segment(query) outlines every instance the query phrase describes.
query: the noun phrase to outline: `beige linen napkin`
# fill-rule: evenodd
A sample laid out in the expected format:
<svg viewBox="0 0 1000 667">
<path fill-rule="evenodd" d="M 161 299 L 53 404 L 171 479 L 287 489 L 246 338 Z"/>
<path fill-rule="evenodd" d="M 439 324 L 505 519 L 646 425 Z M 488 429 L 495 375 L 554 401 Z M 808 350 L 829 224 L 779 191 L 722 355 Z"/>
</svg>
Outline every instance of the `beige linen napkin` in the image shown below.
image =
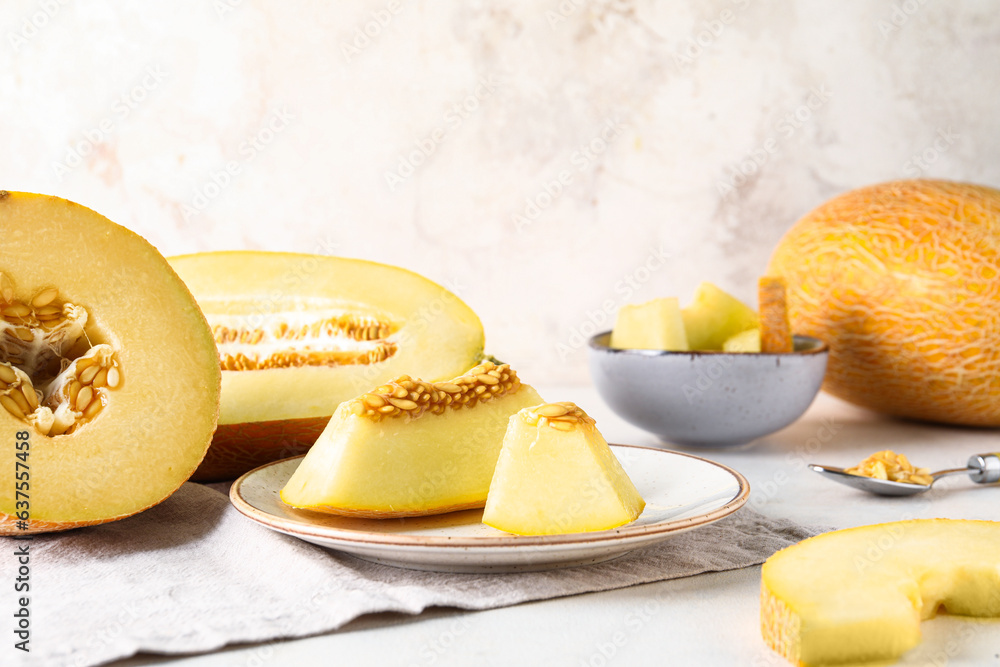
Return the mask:
<svg viewBox="0 0 1000 667">
<path fill-rule="evenodd" d="M 31 653 L 15 650 L 10 636 L 17 594 L 11 590 L 18 566 L 14 548 L 25 543 L 2 537 L 0 617 L 8 620 L 0 626 L 0 665 L 83 667 L 146 652 L 170 654 L 210 651 L 235 642 L 259 642 L 284 637 L 297 637 L 331 631 L 366 613 L 391 611 L 415 614 L 432 605 L 477 610 L 756 565 L 779 549 L 816 533 L 804 527 L 769 519 L 745 507 L 728 518 L 606 563 L 577 568 L 518 574 L 449 574 L 412 571 L 374 564 L 320 548 L 261 527 L 236 512 L 222 492 L 189 482 L 163 504 L 127 520 L 58 534 L 37 536 L 31 541 Z"/>
</svg>

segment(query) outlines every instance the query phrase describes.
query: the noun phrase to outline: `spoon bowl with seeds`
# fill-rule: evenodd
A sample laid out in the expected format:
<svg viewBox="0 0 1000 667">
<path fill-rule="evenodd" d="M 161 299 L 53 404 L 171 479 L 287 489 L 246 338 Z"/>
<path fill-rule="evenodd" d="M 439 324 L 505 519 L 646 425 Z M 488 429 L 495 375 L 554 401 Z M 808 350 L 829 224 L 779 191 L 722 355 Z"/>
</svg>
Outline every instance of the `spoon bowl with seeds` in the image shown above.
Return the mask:
<svg viewBox="0 0 1000 667">
<path fill-rule="evenodd" d="M 829 479 L 869 493 L 885 496 L 910 496 L 928 491 L 937 480 L 947 476 L 967 474 L 972 481 L 978 484 L 992 484 L 1000 482 L 1000 453 L 975 454 L 969 458 L 966 467 L 949 469 L 931 472 L 924 468 L 914 468 L 904 455 L 885 450 L 874 454 L 857 466 L 846 469 L 815 464 L 809 464 L 811 469 Z"/>
</svg>

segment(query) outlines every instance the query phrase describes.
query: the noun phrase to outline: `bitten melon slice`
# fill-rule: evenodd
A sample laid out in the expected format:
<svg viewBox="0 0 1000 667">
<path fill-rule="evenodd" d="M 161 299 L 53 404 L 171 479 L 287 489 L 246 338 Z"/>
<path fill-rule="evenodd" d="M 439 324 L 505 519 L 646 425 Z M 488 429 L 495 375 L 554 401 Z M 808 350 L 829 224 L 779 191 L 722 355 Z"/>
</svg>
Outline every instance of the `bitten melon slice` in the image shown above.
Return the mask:
<svg viewBox="0 0 1000 667">
<path fill-rule="evenodd" d="M 509 417 L 525 406 L 538 404 L 542 399 L 533 388 L 520 382 L 515 372 L 508 366 L 484 362 L 463 375 L 445 383 L 427 383 L 405 376 L 340 405 L 327 426 L 280 493 L 282 500 L 291 506 L 335 514 L 373 518 L 387 518 L 433 514 L 484 506 Z"/>
<path fill-rule="evenodd" d="M 793 663 L 811 665 L 896 659 L 920 641 L 920 620 L 933 617 L 940 607 L 957 616 L 1000 617 L 1000 522 L 935 519 L 888 523 L 832 532 L 813 537 L 778 552 L 765 562 L 762 573 L 761 628 L 766 643 Z"/>
<path fill-rule="evenodd" d="M 614 348 L 624 349 L 689 350 L 677 298 L 656 298 L 646 303 L 625 305 L 619 309 L 609 345 Z"/>
<path fill-rule="evenodd" d="M 482 521 L 497 529 L 520 535 L 541 535 L 606 530 L 631 522 L 641 514 L 645 503 L 590 417 L 572 402 L 545 404 L 523 409 L 511 418 L 493 477 Z"/>
<path fill-rule="evenodd" d="M 221 414 L 213 444 L 195 480 L 230 479 L 266 462 L 302 453 L 318 438 L 337 405 L 374 386 L 404 374 L 433 381 L 455 377 L 481 361 L 484 341 L 482 325 L 473 311 L 448 290 L 408 270 L 367 261 L 303 254 L 243 251 L 206 253 L 170 258 L 170 262 L 192 290 L 213 329 L 223 370 Z"/>
<path fill-rule="evenodd" d="M 703 282 L 697 288 L 692 303 L 681 311 L 690 350 L 722 350 L 724 342 L 735 334 L 758 327 L 758 314 L 741 301 L 709 282 Z"/>
<path fill-rule="evenodd" d="M 213 336 L 192 295 L 160 254 L 142 238 L 84 207 L 56 197 L 0 191 L 0 406 L 0 463 L 11 481 L 0 485 L 0 534 L 55 531 L 128 517 L 165 499 L 192 474 L 207 450 L 218 415 L 220 372 Z"/>
</svg>

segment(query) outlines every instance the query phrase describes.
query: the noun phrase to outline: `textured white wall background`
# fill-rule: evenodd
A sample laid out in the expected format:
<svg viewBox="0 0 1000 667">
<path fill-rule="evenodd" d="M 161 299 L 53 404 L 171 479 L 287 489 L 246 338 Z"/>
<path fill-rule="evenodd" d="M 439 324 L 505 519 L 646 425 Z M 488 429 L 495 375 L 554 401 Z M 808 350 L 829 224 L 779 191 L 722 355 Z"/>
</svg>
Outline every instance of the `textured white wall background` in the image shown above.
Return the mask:
<svg viewBox="0 0 1000 667">
<path fill-rule="evenodd" d="M 758 0 L 471 2 L 212 0 L 157 2 L 5 0 L 0 21 L 0 188 L 52 193 L 81 202 L 145 236 L 166 254 L 233 248 L 263 248 L 355 256 L 401 265 L 451 285 L 484 319 L 490 351 L 514 364 L 532 382 L 587 381 L 586 354 L 580 344 L 619 304 L 672 294 L 687 300 L 699 280 L 712 280 L 752 302 L 756 281 L 776 240 L 801 215 L 839 191 L 873 182 L 922 175 L 1000 185 L 1000 13 L 995 2 L 923 0 L 764 3 Z"/>
</svg>

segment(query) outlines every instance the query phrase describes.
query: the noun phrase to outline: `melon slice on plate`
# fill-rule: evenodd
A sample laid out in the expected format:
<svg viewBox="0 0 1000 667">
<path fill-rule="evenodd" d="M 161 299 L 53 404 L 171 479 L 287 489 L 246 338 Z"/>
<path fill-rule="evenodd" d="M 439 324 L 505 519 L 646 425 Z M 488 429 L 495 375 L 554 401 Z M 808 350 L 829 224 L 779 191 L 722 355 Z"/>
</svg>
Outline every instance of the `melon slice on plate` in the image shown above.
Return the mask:
<svg viewBox="0 0 1000 667">
<path fill-rule="evenodd" d="M 511 418 L 493 477 L 482 521 L 497 529 L 520 535 L 542 535 L 607 530 L 633 521 L 642 513 L 645 503 L 590 417 L 572 402 L 543 404 L 523 409 Z"/>
<path fill-rule="evenodd" d="M 291 253 L 242 251 L 204 253 L 170 258 L 170 262 L 191 289 L 214 331 L 222 370 L 222 406 L 213 445 L 194 478 L 201 481 L 232 478 L 270 461 L 303 453 L 317 439 L 339 403 L 403 374 L 435 381 L 456 377 L 482 360 L 484 337 L 480 319 L 457 296 L 422 276 L 400 268 L 361 260 Z"/>
<path fill-rule="evenodd" d="M 525 407 L 543 401 L 534 388 L 520 382 L 515 371 L 508 366 L 485 362 L 449 382 L 427 383 L 404 376 L 340 405 L 324 431 L 281 491 L 282 501 L 294 507 L 349 516 L 387 518 L 433 514 L 484 506 L 510 415 Z"/>
<path fill-rule="evenodd" d="M 0 407 L 1 462 L 11 481 L 0 485 L 0 534 L 55 531 L 128 517 L 165 499 L 193 473 L 208 448 L 219 410 L 220 370 L 211 331 L 194 298 L 163 257 L 143 238 L 84 207 L 56 197 L 0 191 Z"/>
<path fill-rule="evenodd" d="M 670 297 L 656 299 L 645 303 L 625 305 L 619 309 L 610 340 L 610 347 L 624 349 L 687 350 L 688 344 L 677 298 Z"/>
<path fill-rule="evenodd" d="M 691 350 L 722 350 L 724 341 L 741 332 L 758 327 L 758 314 L 743 302 L 727 293 L 712 283 L 704 282 L 697 287 L 692 303 L 681 311 L 688 344 Z"/>
<path fill-rule="evenodd" d="M 958 616 L 1000 617 L 1000 522 L 933 519 L 873 525 L 822 534 L 782 550 L 767 560 L 762 570 L 761 627 L 766 644 L 795 664 L 813 665 L 896 659 L 920 641 L 920 620 L 933 617 L 940 608 Z"/>
</svg>

